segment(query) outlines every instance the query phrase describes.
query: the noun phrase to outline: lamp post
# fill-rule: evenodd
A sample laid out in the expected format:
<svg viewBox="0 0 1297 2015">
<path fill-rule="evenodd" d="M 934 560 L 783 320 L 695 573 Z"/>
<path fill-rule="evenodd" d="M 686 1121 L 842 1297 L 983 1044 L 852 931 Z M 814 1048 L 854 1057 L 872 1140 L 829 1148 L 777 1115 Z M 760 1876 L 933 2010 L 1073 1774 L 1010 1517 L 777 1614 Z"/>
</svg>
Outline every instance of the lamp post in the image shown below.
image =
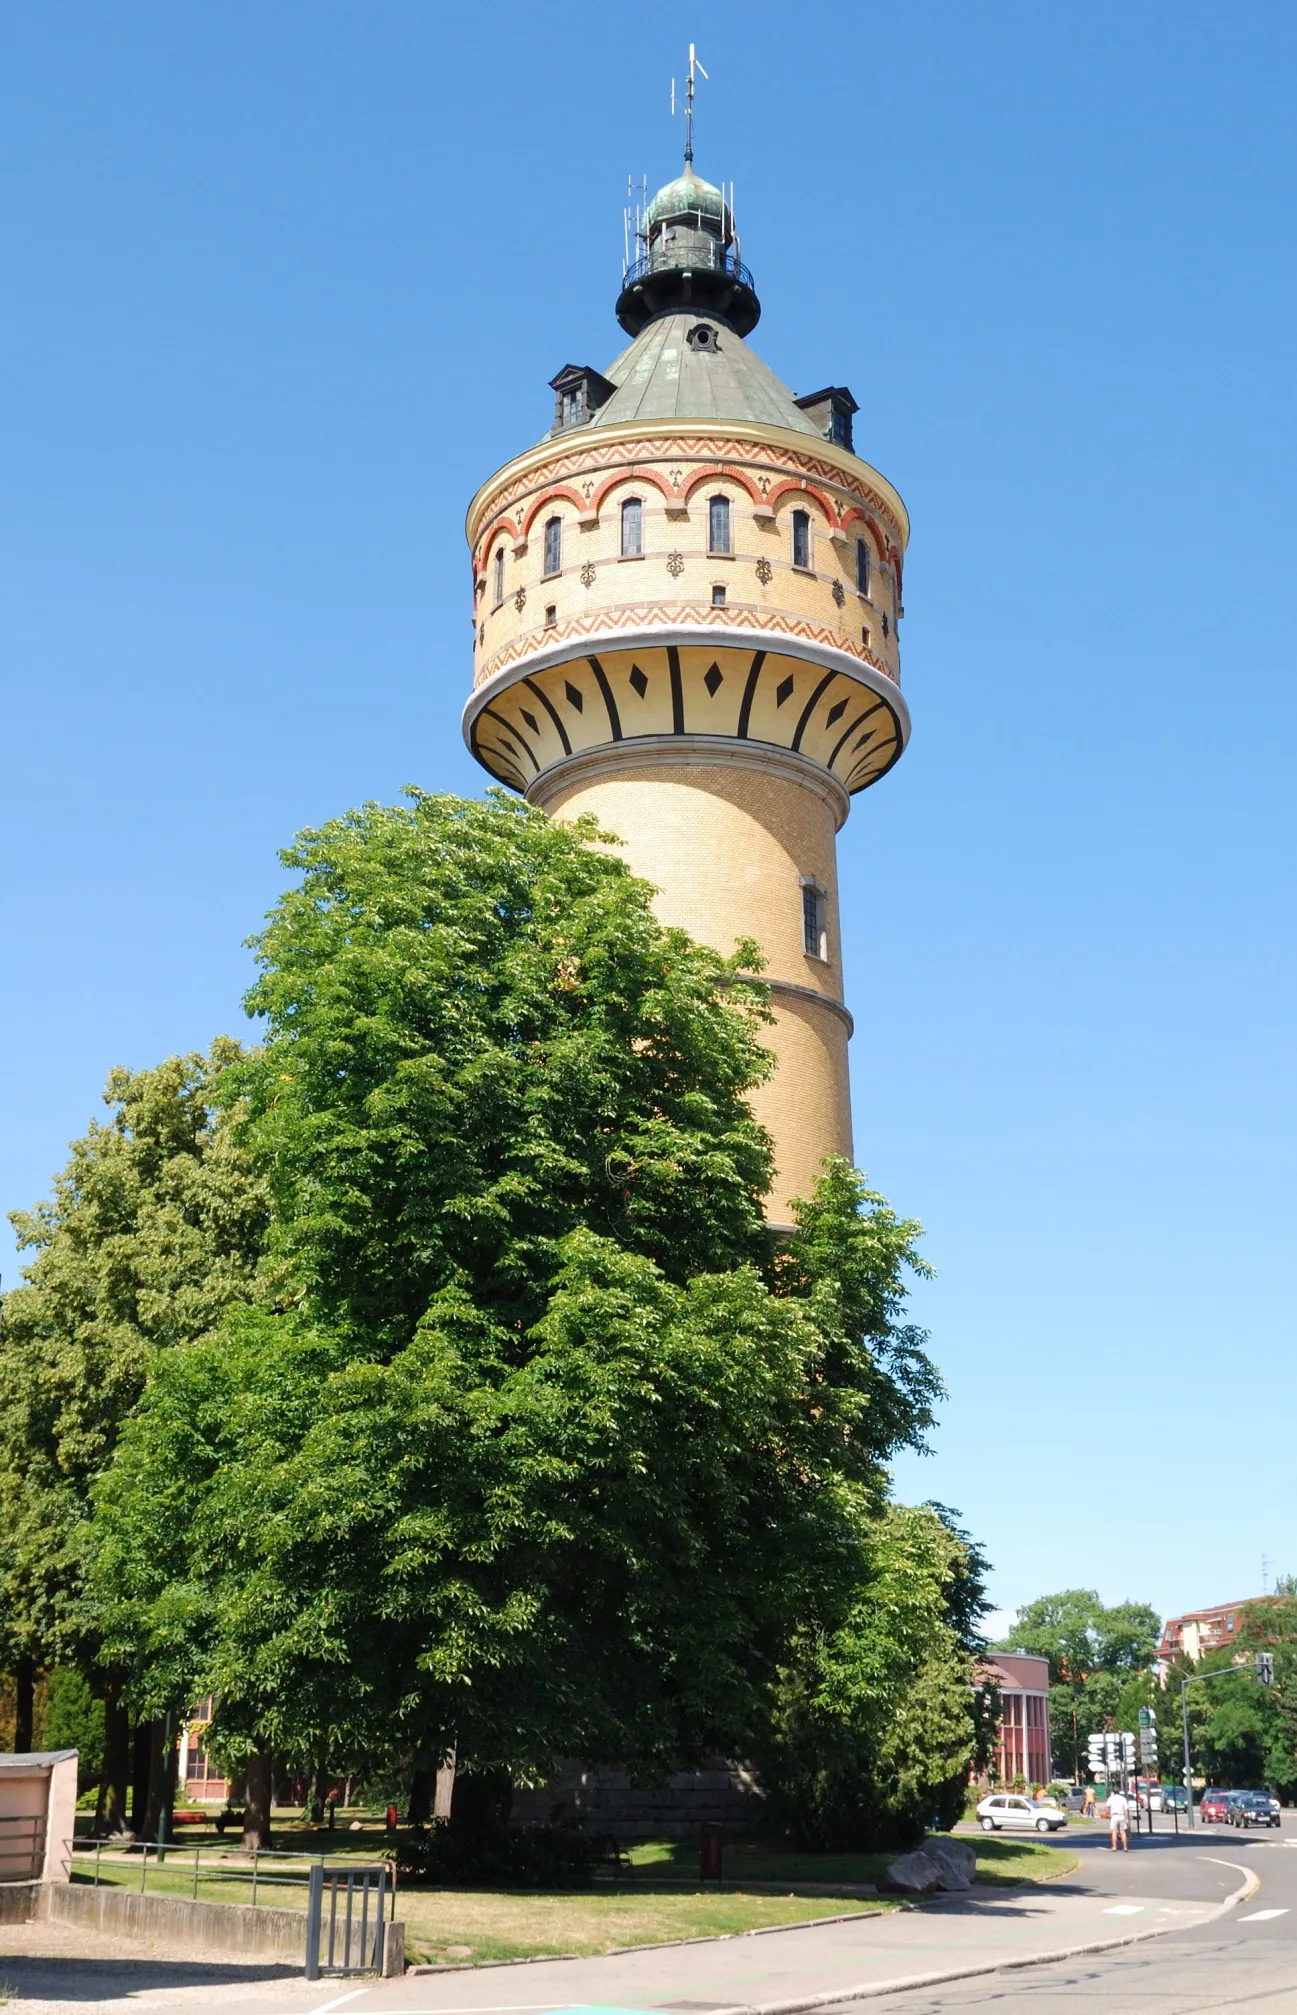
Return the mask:
<svg viewBox="0 0 1297 2015">
<path fill-rule="evenodd" d="M 1238 1675 L 1239 1666 L 1231 1665 L 1212 1672 L 1194 1674 L 1181 1680 L 1184 1765 L 1188 1825 L 1193 1828 L 1193 1807 L 1191 1762 L 1187 1700 L 1187 1686 L 1193 1683 L 1204 1683 L 1217 1677 Z M 1271 1686 L 1274 1679 L 1274 1662 L 1272 1653 L 1258 1652 L 1255 1657 L 1255 1675 L 1260 1685 Z"/>
</svg>

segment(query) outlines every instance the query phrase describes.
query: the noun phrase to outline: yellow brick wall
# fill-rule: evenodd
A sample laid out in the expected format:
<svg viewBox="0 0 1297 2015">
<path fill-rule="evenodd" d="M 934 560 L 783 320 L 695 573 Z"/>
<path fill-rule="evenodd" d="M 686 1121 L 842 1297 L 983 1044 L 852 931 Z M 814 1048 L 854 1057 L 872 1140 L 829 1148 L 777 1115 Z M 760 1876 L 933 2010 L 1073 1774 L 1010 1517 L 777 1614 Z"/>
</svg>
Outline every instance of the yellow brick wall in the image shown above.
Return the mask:
<svg viewBox="0 0 1297 2015">
<path fill-rule="evenodd" d="M 572 774 L 532 794 L 551 813 L 568 819 L 590 812 L 618 840 L 632 869 L 655 886 L 659 916 L 727 954 L 744 937 L 758 941 L 765 956 L 764 977 L 842 999 L 834 809 L 825 796 L 780 770 L 776 761 L 736 765 L 692 761 L 686 757 L 614 775 Z M 779 1060 L 776 1075 L 753 1098 L 754 1109 L 775 1140 L 776 1178 L 767 1208 L 773 1222 L 788 1222 L 788 1198 L 808 1192 L 826 1153 L 852 1154 L 846 1023 L 832 1009 L 776 992 L 772 1004 L 778 1020 L 764 1038 Z M 816 882 L 827 897 L 827 960 L 807 955 L 803 944 L 802 877 Z"/>
<path fill-rule="evenodd" d="M 559 628 L 574 618 L 648 601 L 711 607 L 713 587 L 724 586 L 727 603 L 809 619 L 853 650 L 865 650 L 898 680 L 897 618 L 900 610 L 895 563 L 878 549 L 903 550 L 904 531 L 890 512 L 870 506 L 868 525 L 857 517 L 842 526 L 828 516 L 866 507 L 844 486 L 834 486 L 817 473 L 820 444 L 808 443 L 804 456 L 791 455 L 781 435 L 781 460 L 762 460 L 759 442 L 742 443 L 742 467 L 750 483 L 765 484 L 774 501 L 768 505 L 717 463 L 714 474 L 701 453 L 692 472 L 677 439 L 662 457 L 637 455 L 625 474 L 606 468 L 583 501 L 566 473 L 570 442 L 528 467 L 521 495 L 508 482 L 512 464 L 496 480 L 508 508 L 483 501 L 475 560 L 475 684 L 490 676 L 499 655 L 521 638 L 543 650 L 549 609 Z M 621 504 L 632 495 L 643 502 L 643 556 L 621 557 Z M 709 499 L 719 494 L 730 501 L 731 554 L 708 553 Z M 811 520 L 811 567 L 795 568 L 792 559 L 792 513 L 804 509 Z M 561 565 L 558 574 L 545 574 L 544 523 L 555 516 L 561 523 Z M 857 589 L 856 544 L 862 538 L 869 553 L 869 583 L 866 595 Z M 709 472 L 683 499 L 664 495 L 658 483 L 686 488 L 704 468 Z M 809 489 L 778 489 L 797 477 L 799 460 Z M 496 554 L 504 553 L 503 581 L 497 571 Z"/>
</svg>

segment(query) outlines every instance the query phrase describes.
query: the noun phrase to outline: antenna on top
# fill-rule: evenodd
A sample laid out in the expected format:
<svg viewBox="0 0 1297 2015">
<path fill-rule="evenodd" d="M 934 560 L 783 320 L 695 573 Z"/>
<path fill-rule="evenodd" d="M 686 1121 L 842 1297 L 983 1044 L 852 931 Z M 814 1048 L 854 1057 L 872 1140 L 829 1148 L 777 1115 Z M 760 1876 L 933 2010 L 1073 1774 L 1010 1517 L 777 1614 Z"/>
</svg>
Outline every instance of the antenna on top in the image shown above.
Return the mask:
<svg viewBox="0 0 1297 2015">
<path fill-rule="evenodd" d="M 690 44 L 684 110 L 686 130 L 685 165 L 692 168 L 693 158 L 693 110 L 695 91 L 695 72 L 700 73 L 709 82 L 709 75 L 696 55 L 695 45 Z M 673 77 L 671 87 L 671 109 L 673 117 L 676 111 L 676 83 Z"/>
</svg>

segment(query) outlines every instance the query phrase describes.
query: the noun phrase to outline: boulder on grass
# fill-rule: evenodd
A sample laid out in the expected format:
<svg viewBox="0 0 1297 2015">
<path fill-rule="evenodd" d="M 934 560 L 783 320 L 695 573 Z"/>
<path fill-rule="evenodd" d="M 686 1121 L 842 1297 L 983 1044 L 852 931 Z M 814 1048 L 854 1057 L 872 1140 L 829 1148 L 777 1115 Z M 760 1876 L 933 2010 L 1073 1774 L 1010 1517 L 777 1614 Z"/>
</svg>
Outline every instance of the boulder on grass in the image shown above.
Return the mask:
<svg viewBox="0 0 1297 2015">
<path fill-rule="evenodd" d="M 945 1871 L 941 1863 L 925 1850 L 921 1849 L 900 1856 L 888 1865 L 880 1879 L 879 1887 L 884 1890 L 905 1895 L 925 1896 L 934 1894 L 945 1886 Z"/>
<path fill-rule="evenodd" d="M 947 1837 L 928 1839 L 922 1852 L 940 1866 L 943 1872 L 941 1888 L 947 1891 L 960 1891 L 970 1889 L 975 1877 L 976 1855 L 973 1846 L 968 1842 Z"/>
</svg>

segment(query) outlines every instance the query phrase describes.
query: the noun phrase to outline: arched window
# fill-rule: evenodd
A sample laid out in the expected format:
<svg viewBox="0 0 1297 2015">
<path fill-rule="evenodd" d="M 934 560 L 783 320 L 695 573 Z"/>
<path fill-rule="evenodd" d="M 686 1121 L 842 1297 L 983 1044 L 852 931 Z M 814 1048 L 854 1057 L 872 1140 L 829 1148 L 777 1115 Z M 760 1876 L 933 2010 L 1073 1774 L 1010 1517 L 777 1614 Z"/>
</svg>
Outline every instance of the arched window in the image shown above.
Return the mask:
<svg viewBox="0 0 1297 2015">
<path fill-rule="evenodd" d="M 561 546 L 562 522 L 559 517 L 553 517 L 546 521 L 544 529 L 544 563 L 543 570 L 546 577 L 558 574 L 561 570 Z"/>
<path fill-rule="evenodd" d="M 714 496 L 709 500 L 708 539 L 708 549 L 711 554 L 729 555 L 731 551 L 730 502 L 726 496 Z"/>
<path fill-rule="evenodd" d="M 792 514 L 792 561 L 794 568 L 809 569 L 811 564 L 810 516 L 805 510 L 794 510 Z"/>
<path fill-rule="evenodd" d="M 498 607 L 504 600 L 505 569 L 506 559 L 504 542 L 497 547 L 494 558 L 494 580 L 493 597 L 494 605 Z"/>
<path fill-rule="evenodd" d="M 638 498 L 628 498 L 621 505 L 621 532 L 620 551 L 622 557 L 636 557 L 642 555 L 642 526 L 643 512 L 642 501 Z"/>
<path fill-rule="evenodd" d="M 856 540 L 856 589 L 861 595 L 868 596 L 870 583 L 870 557 L 868 544 L 865 538 L 861 537 Z"/>
</svg>

